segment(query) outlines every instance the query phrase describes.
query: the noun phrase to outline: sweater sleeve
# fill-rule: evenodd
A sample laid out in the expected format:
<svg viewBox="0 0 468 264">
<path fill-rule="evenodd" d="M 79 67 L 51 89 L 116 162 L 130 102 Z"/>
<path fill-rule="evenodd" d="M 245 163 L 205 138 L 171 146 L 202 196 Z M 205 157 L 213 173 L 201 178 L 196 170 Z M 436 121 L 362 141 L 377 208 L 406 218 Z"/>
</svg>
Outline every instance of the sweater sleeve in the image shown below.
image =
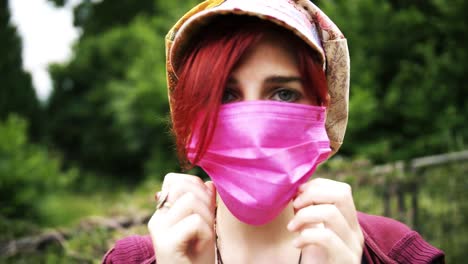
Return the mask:
<svg viewBox="0 0 468 264">
<path fill-rule="evenodd" d="M 440 250 L 434 247 L 424 240 L 418 233 L 413 231 L 400 240 L 392 249 L 389 253 L 389 256 L 394 259 L 400 263 L 424 264 L 425 263 L 444 263 L 444 253 Z"/>
<path fill-rule="evenodd" d="M 146 236 L 130 236 L 117 241 L 114 246 L 107 252 L 103 258 L 102 263 L 105 264 L 145 264 L 156 263 L 155 258 L 154 251 L 151 240 L 150 235 Z"/>
<path fill-rule="evenodd" d="M 365 253 L 369 259 L 377 259 L 371 263 L 402 263 L 417 264 L 440 263 L 444 263 L 444 253 L 440 250 L 427 243 L 418 233 L 412 230 L 407 226 L 395 220 L 388 218 L 379 216 L 375 216 L 362 213 L 358 213 L 359 222 L 363 231 L 365 239 Z"/>
</svg>

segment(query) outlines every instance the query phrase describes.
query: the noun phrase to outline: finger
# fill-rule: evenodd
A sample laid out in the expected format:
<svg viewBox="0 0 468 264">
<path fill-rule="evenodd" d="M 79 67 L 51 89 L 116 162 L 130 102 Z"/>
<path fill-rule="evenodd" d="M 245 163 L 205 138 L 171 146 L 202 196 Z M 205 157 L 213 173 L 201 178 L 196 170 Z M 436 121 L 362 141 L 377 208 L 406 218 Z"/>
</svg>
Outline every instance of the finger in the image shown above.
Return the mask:
<svg viewBox="0 0 468 264">
<path fill-rule="evenodd" d="M 204 183 L 205 185 L 213 194 L 216 193 L 216 188 L 213 182 L 212 181 L 208 181 Z"/>
<path fill-rule="evenodd" d="M 351 187 L 348 184 L 321 178 L 318 178 L 300 186 L 297 197 L 294 200 L 293 205 L 296 210 L 299 210 L 307 206 L 321 204 L 334 204 L 342 214 L 353 230 L 359 230 L 359 225 L 357 219 L 355 206 L 353 200 Z"/>
<path fill-rule="evenodd" d="M 294 245 L 298 248 L 304 248 L 308 246 L 314 245 L 320 247 L 326 251 L 328 259 L 330 263 L 348 263 L 349 257 L 354 256 L 350 250 L 338 236 L 334 232 L 327 228 L 310 228 L 302 231 L 298 237 L 293 241 Z M 345 256 L 346 262 L 340 262 L 340 256 Z M 331 261 L 333 258 L 336 261 Z M 338 258 L 338 262 L 336 259 L 334 258 Z"/>
<path fill-rule="evenodd" d="M 311 224 L 316 225 L 320 223 L 323 223 L 325 227 L 330 229 L 334 232 L 347 244 L 351 243 L 353 238 L 353 233 L 348 223 L 344 217 L 335 205 L 331 204 L 319 204 L 321 205 L 309 206 L 305 207 L 299 210 L 293 218 L 288 225 L 288 229 L 292 232 L 307 229 Z"/>
<path fill-rule="evenodd" d="M 197 195 L 207 206 L 210 202 L 209 195 L 211 194 L 212 190 L 207 186 L 204 183 L 199 177 L 187 174 L 170 173 L 165 176 L 164 181 L 162 185 L 162 192 L 167 194 L 171 197 L 168 197 L 168 201 L 172 203 L 176 200 L 182 195 L 186 192 L 190 191 Z M 207 191 L 208 193 L 208 197 L 204 196 Z"/>
<path fill-rule="evenodd" d="M 165 213 L 165 217 L 163 221 L 162 226 L 170 227 L 170 226 L 174 225 L 183 219 L 192 214 L 196 214 L 200 215 L 205 222 L 209 225 L 214 225 L 214 206 L 209 207 L 202 203 L 200 203 L 196 196 L 192 193 L 188 192 L 178 199 L 169 210 Z"/>
<path fill-rule="evenodd" d="M 214 238 L 214 227 L 206 223 L 200 215 L 196 214 L 192 214 L 179 221 L 177 224 L 170 228 L 169 233 L 173 234 L 172 239 L 177 246 L 180 251 L 185 252 L 201 252 L 206 245 L 208 243 L 212 242 Z"/>
<path fill-rule="evenodd" d="M 211 201 L 212 191 L 207 187 L 203 184 L 195 183 L 188 181 L 181 181 L 177 183 L 179 184 L 174 184 L 168 188 L 168 196 L 167 201 L 173 204 L 182 196 L 186 193 L 192 193 L 197 197 L 198 201 L 209 207 L 211 205 Z"/>
<path fill-rule="evenodd" d="M 162 185 L 162 189 L 164 190 L 169 187 L 173 185 L 178 185 L 182 181 L 186 181 L 191 182 L 194 184 L 203 185 L 203 180 L 197 176 L 187 174 L 173 173 L 168 173 L 164 178 L 163 184 Z"/>
<path fill-rule="evenodd" d="M 152 237 L 156 234 L 157 230 L 157 228 L 159 224 L 158 218 L 157 211 L 155 211 L 152 216 L 148 222 L 147 227 L 149 232 Z"/>
<path fill-rule="evenodd" d="M 212 181 L 208 181 L 204 183 L 208 188 L 210 191 L 211 198 L 210 201 L 210 206 L 215 207 L 216 207 L 216 188 L 213 182 Z"/>
</svg>

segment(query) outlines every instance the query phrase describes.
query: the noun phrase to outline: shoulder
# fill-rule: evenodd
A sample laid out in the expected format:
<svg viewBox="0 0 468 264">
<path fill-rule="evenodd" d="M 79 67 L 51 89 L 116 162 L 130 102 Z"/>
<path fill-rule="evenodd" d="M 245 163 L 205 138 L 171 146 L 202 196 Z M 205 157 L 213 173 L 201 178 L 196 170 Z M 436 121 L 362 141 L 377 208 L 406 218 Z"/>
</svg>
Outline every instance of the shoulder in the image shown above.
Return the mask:
<svg viewBox="0 0 468 264">
<path fill-rule="evenodd" d="M 117 264 L 124 263 L 133 264 L 131 263 L 146 264 L 155 263 L 154 249 L 153 248 L 150 236 L 149 235 L 143 236 L 134 235 L 119 240 L 115 243 L 114 247 L 107 252 L 103 258 L 102 263 L 105 264 Z"/>
<path fill-rule="evenodd" d="M 418 233 L 402 223 L 392 219 L 385 217 L 366 214 L 358 212 L 358 216 L 359 222 L 365 237 L 365 254 L 368 254 L 367 258 L 374 256 L 377 257 L 386 263 L 444 263 L 444 253 L 440 250 L 434 247 L 424 240 Z"/>
</svg>

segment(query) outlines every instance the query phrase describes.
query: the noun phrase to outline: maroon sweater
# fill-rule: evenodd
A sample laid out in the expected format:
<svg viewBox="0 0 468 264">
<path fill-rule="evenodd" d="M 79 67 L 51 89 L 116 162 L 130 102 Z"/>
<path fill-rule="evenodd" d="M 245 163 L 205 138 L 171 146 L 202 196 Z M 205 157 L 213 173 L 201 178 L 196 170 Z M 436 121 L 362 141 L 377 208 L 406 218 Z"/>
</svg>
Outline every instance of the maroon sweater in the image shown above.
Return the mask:
<svg viewBox="0 0 468 264">
<path fill-rule="evenodd" d="M 374 264 L 384 264 L 402 263 L 415 264 L 438 263 L 444 263 L 444 253 L 440 250 L 427 243 L 419 234 L 400 222 L 384 217 L 358 213 L 359 222 L 363 231 L 365 242 L 363 256 L 363 263 Z M 147 236 L 130 236 L 116 242 L 115 246 L 107 252 L 103 259 L 102 263 L 107 264 L 145 264 L 156 263 L 151 239 L 148 234 Z"/>
</svg>

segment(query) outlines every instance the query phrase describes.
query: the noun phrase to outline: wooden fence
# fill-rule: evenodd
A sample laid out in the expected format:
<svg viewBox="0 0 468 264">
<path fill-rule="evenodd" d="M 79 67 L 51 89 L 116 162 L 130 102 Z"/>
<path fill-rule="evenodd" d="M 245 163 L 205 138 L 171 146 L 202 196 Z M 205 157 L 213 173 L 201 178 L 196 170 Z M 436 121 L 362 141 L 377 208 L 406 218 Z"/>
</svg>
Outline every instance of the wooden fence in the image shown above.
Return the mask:
<svg viewBox="0 0 468 264">
<path fill-rule="evenodd" d="M 389 164 L 374 167 L 369 173 L 373 176 L 377 176 L 382 177 L 387 180 L 380 181 L 383 198 L 384 216 L 395 217 L 400 220 L 404 220 L 408 224 L 418 230 L 419 220 L 419 196 L 420 188 L 425 180 L 425 173 L 427 169 L 452 163 L 468 162 L 468 150 L 464 151 L 456 152 L 445 154 L 416 158 L 405 162 L 401 161 Z M 393 212 L 391 204 L 397 203 L 397 212 Z M 410 206 L 407 206 L 407 196 L 410 200 Z M 395 177 L 385 177 L 392 174 Z"/>
</svg>

